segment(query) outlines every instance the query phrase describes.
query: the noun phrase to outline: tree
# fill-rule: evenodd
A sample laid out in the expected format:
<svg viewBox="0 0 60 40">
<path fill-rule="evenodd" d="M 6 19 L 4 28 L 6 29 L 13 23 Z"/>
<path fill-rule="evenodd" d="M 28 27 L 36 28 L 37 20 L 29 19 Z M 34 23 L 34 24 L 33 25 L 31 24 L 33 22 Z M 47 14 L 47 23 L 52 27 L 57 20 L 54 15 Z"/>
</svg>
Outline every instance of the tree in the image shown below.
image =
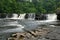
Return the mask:
<svg viewBox="0 0 60 40">
<path fill-rule="evenodd" d="M 33 3 L 28 2 L 24 2 L 26 3 L 23 3 L 23 8 L 22 8 L 25 13 L 35 13 L 36 11 L 36 9 Z"/>
<path fill-rule="evenodd" d="M 28 2 L 24 1 L 26 2 L 21 1 L 21 2 L 17 0 L 0 0 L 0 13 L 54 13 L 56 9 L 60 7 L 60 0 L 37 0 L 33 2 L 30 2 L 26 1 Z"/>
</svg>

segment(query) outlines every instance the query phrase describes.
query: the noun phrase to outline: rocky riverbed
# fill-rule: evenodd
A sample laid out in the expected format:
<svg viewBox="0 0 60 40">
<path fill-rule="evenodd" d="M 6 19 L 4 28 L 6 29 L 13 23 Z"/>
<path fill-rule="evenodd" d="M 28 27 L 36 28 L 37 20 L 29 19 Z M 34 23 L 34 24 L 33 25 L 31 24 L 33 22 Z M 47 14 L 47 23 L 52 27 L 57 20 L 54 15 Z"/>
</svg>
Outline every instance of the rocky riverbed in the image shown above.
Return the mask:
<svg viewBox="0 0 60 40">
<path fill-rule="evenodd" d="M 24 28 L 25 32 L 16 33 L 11 35 L 12 36 L 7 39 L 10 40 L 60 40 L 60 30 L 59 32 L 60 28 L 59 26 L 57 27 L 37 27 L 36 29 L 32 30 L 28 31 L 30 30 L 25 30 Z"/>
</svg>

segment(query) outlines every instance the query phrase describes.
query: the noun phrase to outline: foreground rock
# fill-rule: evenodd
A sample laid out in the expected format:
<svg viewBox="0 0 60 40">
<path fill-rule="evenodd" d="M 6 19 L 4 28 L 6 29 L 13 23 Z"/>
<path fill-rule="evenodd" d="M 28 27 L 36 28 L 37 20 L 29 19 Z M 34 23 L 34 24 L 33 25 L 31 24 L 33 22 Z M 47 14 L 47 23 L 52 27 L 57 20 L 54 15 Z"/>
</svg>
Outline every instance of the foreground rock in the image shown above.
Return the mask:
<svg viewBox="0 0 60 40">
<path fill-rule="evenodd" d="M 36 28 L 35 30 L 30 30 L 32 31 L 24 30 L 27 32 L 19 33 L 11 34 L 13 35 L 9 38 L 7 39 L 9 40 L 60 40 L 60 30 L 59 32 L 60 28 L 60 27 L 51 27 L 47 28 L 49 27 L 45 28 L 46 27 L 42 28 L 38 27 L 40 28 Z"/>
<path fill-rule="evenodd" d="M 49 28 L 44 28 L 40 29 L 42 28 L 37 28 L 37 29 L 29 31 L 27 30 L 25 30 L 26 32 L 13 34 L 12 35 L 9 39 L 8 37 L 8 40 L 36 40 L 40 38 L 44 38 L 45 35 L 49 32 Z"/>
</svg>

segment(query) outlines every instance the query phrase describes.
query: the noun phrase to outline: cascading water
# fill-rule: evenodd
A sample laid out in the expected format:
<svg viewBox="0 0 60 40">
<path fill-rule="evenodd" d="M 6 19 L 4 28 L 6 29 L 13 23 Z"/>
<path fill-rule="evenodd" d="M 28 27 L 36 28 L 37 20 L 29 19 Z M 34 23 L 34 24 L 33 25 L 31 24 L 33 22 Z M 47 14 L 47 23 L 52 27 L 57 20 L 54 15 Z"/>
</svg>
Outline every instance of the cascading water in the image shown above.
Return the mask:
<svg viewBox="0 0 60 40">
<path fill-rule="evenodd" d="M 36 16 L 37 15 L 33 13 L 29 13 L 27 19 L 31 20 L 35 20 L 36 17 L 39 18 L 37 20 L 57 20 L 57 15 L 55 14 L 45 14 L 47 15 L 43 14 L 44 15 L 38 14 L 38 16 Z M 24 14 L 19 14 L 19 15 L 14 13 L 12 14 L 10 14 L 6 15 L 6 18 L 9 19 L 25 19 L 26 13 Z M 48 19 L 46 19 L 46 18 L 47 18 Z"/>
<path fill-rule="evenodd" d="M 36 28 L 38 25 L 46 24 L 46 22 L 51 22 L 49 20 L 56 20 L 56 18 L 57 17 L 56 14 L 48 14 L 46 16 L 47 17 L 47 20 L 44 21 L 43 20 L 41 21 L 41 20 L 38 21 L 38 20 L 35 20 L 35 16 L 36 14 L 31 13 L 31 14 L 28 14 L 28 20 L 24 20 L 25 19 L 25 16 L 26 14 L 20 14 L 20 16 L 18 16 L 18 14 L 13 14 L 13 16 L 10 18 L 9 17 L 5 17 L 9 19 L 0 20 L 0 26 L 2 27 L 0 28 L 0 33 L 3 33 L 4 35 L 2 35 L 3 36 L 2 39 L 0 39 L 0 40 L 7 40 L 3 38 L 6 38 L 6 36 L 8 37 L 5 33 L 6 31 L 7 33 L 11 33 L 11 32 L 20 32 L 23 31 L 23 28 L 28 29 L 29 30 L 30 29 L 30 30 Z M 13 19 L 13 20 L 10 20 L 10 19 Z M 20 19 L 23 19 L 23 20 L 20 20 Z M 18 21 L 17 19 L 19 19 Z M 3 27 L 3 26 L 5 26 Z M 10 35 L 8 34 L 8 35 Z M 43 18 L 43 17 L 42 17 Z M 3 30 L 2 29 L 3 29 Z M 2 31 L 1 30 L 2 30 Z M 5 35 L 5 36 L 4 36 Z"/>
<path fill-rule="evenodd" d="M 17 19 L 18 18 L 18 14 L 8 14 L 7 16 L 6 14 L 6 19 Z M 10 17 L 9 18 L 9 16 L 10 16 Z"/>
<path fill-rule="evenodd" d="M 34 20 L 35 18 L 35 14 L 31 13 L 29 14 L 28 15 L 28 19 L 30 20 Z"/>
<path fill-rule="evenodd" d="M 47 20 L 57 20 L 57 15 L 55 14 L 47 14 Z"/>
<path fill-rule="evenodd" d="M 19 17 L 18 14 L 12 14 L 11 18 L 9 18 L 7 14 L 6 19 L 25 19 L 25 15 L 27 14 L 19 14 Z"/>
<path fill-rule="evenodd" d="M 46 14 L 47 18 L 46 22 L 57 21 L 57 15 L 55 14 L 47 14 L 47 16 Z"/>
<path fill-rule="evenodd" d="M 45 17 L 46 15 L 46 20 L 41 20 L 41 22 L 48 22 L 57 21 L 57 15 L 55 14 L 46 14 Z M 43 16 L 42 18 L 44 18 Z"/>
<path fill-rule="evenodd" d="M 18 17 L 18 15 L 17 14 L 13 14 L 13 17 L 10 19 L 17 19 Z"/>
<path fill-rule="evenodd" d="M 20 19 L 25 19 L 25 15 L 27 14 L 19 14 L 21 15 L 17 18 Z"/>
</svg>

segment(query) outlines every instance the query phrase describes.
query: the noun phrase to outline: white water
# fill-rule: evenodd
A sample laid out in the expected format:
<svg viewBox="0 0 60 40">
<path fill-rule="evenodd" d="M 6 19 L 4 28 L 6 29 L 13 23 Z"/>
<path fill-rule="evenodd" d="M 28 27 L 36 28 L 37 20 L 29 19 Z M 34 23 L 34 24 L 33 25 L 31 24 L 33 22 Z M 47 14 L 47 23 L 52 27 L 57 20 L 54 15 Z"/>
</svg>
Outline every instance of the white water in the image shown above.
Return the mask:
<svg viewBox="0 0 60 40">
<path fill-rule="evenodd" d="M 35 14 L 31 13 L 32 14 L 28 14 L 28 20 L 34 20 L 35 18 Z"/>
<path fill-rule="evenodd" d="M 14 15 L 10 18 L 9 18 L 7 14 L 6 19 L 16 19 L 18 18 L 18 14 L 11 14 Z"/>
<path fill-rule="evenodd" d="M 57 19 L 57 15 L 55 14 L 47 14 L 46 17 L 47 17 L 47 21 L 56 21 Z M 18 14 L 13 14 L 13 17 L 11 18 L 6 18 L 9 19 L 25 19 L 25 15 L 27 14 L 20 14 L 18 18 Z M 28 14 L 28 20 L 35 20 L 35 14 L 31 13 L 32 14 Z"/>
<path fill-rule="evenodd" d="M 13 14 L 13 17 L 10 19 L 17 19 L 18 17 L 18 15 L 17 14 Z"/>
<path fill-rule="evenodd" d="M 5 22 L 3 21 L 2 29 L 3 28 L 5 29 L 1 31 L 3 32 L 0 32 L 0 33 L 4 33 L 15 32 L 22 32 L 24 30 L 22 30 L 24 27 L 24 25 L 19 24 L 18 21 L 11 21 L 13 20 L 9 21 L 6 22 L 5 20 Z M 8 28 L 9 26 L 9 30 Z M 4 23 L 5 23 L 5 24 L 4 25 Z M 0 23 L 0 25 L 1 25 L 1 24 Z M 1 30 L 1 29 L 0 28 L 0 30 Z"/>
<path fill-rule="evenodd" d="M 18 14 L 13 14 L 13 17 L 9 18 L 10 17 L 6 17 L 6 19 L 25 19 L 25 15 L 27 14 L 20 14 L 18 18 Z"/>
<path fill-rule="evenodd" d="M 57 15 L 55 14 L 47 14 L 47 20 L 57 20 Z"/>
<path fill-rule="evenodd" d="M 20 14 L 19 18 L 17 14 L 13 14 L 13 17 L 9 19 L 22 19 L 22 20 L 20 20 L 18 21 L 18 20 L 13 21 L 11 20 L 11 22 L 8 21 L 8 22 L 5 23 L 5 25 L 4 25 L 6 27 L 6 26 L 17 26 L 17 28 L 7 30 L 5 32 L 8 32 L 9 31 L 9 32 L 18 31 L 18 30 L 22 30 L 22 28 L 24 28 L 24 25 L 30 27 L 30 26 L 33 27 L 33 26 L 36 26 L 40 24 L 44 24 L 48 22 L 56 21 L 56 17 L 57 17 L 56 14 L 47 14 L 47 20 L 39 20 L 39 21 L 37 20 L 37 21 L 34 20 L 33 22 L 32 19 L 34 19 L 35 18 L 35 14 L 29 14 L 29 17 L 28 18 L 29 20 L 23 20 L 23 19 L 25 19 L 25 16 L 26 14 Z M 20 23 L 18 23 L 20 21 Z M 22 21 L 22 22 L 21 22 Z M 6 25 L 7 24 L 7 25 Z"/>
<path fill-rule="evenodd" d="M 55 14 L 47 14 L 47 20 L 42 21 L 44 22 L 48 22 L 57 21 L 57 15 Z"/>
<path fill-rule="evenodd" d="M 12 18 L 8 18 L 8 20 L 0 20 L 0 26 L 1 26 L 1 23 L 5 25 L 2 25 L 2 28 L 0 30 L 1 35 L 3 33 L 4 35 L 2 35 L 3 36 L 2 39 L 0 39 L 0 40 L 6 40 L 6 35 L 7 37 L 10 35 L 7 36 L 7 34 L 4 33 L 14 33 L 14 32 L 20 32 L 25 30 L 23 30 L 23 28 L 30 30 L 36 28 L 39 25 L 47 24 L 47 22 L 52 22 L 52 21 L 56 21 L 56 18 L 57 17 L 56 14 L 49 14 L 47 15 L 47 20 L 40 20 L 38 21 L 38 20 L 36 21 L 36 20 L 32 20 L 32 19 L 35 19 L 35 14 L 29 14 L 29 17 L 28 17 L 29 20 L 20 20 L 20 19 L 25 19 L 25 16 L 26 14 L 20 14 L 19 18 L 17 14 L 13 14 L 13 17 Z M 9 29 L 7 27 L 14 27 L 14 28 L 10 28 Z M 54 25 L 51 25 L 51 26 L 56 27 Z M 14 20 L 9 20 L 9 19 L 14 19 Z M 15 20 L 15 19 L 19 19 L 19 21 L 18 20 Z M 21 21 L 23 21 L 21 22 Z M 8 26 L 6 27 L 6 26 Z M 17 26 L 15 27 L 15 26 Z M 1 30 L 2 29 L 2 31 Z M 15 21 L 14 20 L 15 20 Z M 4 28 L 3 28 L 4 27 Z M 4 36 L 5 35 L 5 36 Z"/>
<path fill-rule="evenodd" d="M 16 32 L 23 32 L 23 28 L 25 27 L 19 24 L 15 24 L 17 25 L 13 25 L 12 26 L 16 26 L 18 28 L 8 29 L 7 30 L 0 32 L 3 33 L 8 33 L 13 32 L 11 33 Z M 10 25 L 8 25 L 10 26 L 12 25 Z M 7 26 L 7 25 L 6 24 L 6 26 Z"/>
<path fill-rule="evenodd" d="M 25 19 L 25 15 L 27 14 L 19 14 L 21 15 L 17 18 L 20 19 Z"/>
</svg>

